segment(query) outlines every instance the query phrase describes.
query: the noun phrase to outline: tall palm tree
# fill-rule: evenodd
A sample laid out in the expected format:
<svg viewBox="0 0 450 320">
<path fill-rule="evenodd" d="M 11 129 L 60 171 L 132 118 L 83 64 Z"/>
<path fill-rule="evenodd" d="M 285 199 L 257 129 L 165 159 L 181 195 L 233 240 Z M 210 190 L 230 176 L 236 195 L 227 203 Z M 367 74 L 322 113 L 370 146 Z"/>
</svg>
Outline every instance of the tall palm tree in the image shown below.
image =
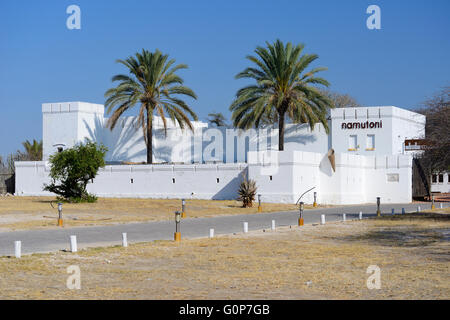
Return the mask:
<svg viewBox="0 0 450 320">
<path fill-rule="evenodd" d="M 24 142 L 22 144 L 25 150 L 25 153 L 21 153 L 26 160 L 30 161 L 38 161 L 42 160 L 43 147 L 43 143 L 42 140 L 38 142 L 34 139 L 33 138 L 33 143 L 31 143 L 27 140 Z"/>
<path fill-rule="evenodd" d="M 123 113 L 139 103 L 140 107 L 137 122 L 142 128 L 147 150 L 147 163 L 152 164 L 152 127 L 153 117 L 155 113 L 161 117 L 165 130 L 167 134 L 167 120 L 166 115 L 183 130 L 186 126 L 193 131 L 193 127 L 188 115 L 197 120 L 197 116 L 179 96 L 184 95 L 196 99 L 196 94 L 189 88 L 183 85 L 183 79 L 175 72 L 188 66 L 184 64 L 174 65 L 175 59 L 168 60 L 168 56 L 161 53 L 158 49 L 152 53 L 143 49 L 141 53 L 137 53 L 125 60 L 116 60 L 129 69 L 129 75 L 115 75 L 111 80 L 120 82 L 117 86 L 106 91 L 105 96 L 106 100 L 107 114 L 114 110 L 106 125 L 112 130 Z"/>
<path fill-rule="evenodd" d="M 278 119 L 279 137 L 279 151 L 284 150 L 285 115 L 289 116 L 294 123 L 308 123 L 312 129 L 317 122 L 322 122 L 328 134 L 327 112 L 329 108 L 334 108 L 333 102 L 317 88 L 312 85 L 320 84 L 328 87 L 329 83 L 324 79 L 316 76 L 316 73 L 327 69 L 322 67 L 315 68 L 306 72 L 305 69 L 319 57 L 315 54 L 307 54 L 301 55 L 304 47 L 303 43 L 294 47 L 289 41 L 285 46 L 282 41 L 278 40 L 272 44 L 266 42 L 267 48 L 258 46 L 255 51 L 258 56 L 247 56 L 247 59 L 254 63 L 256 67 L 249 67 L 236 75 L 236 79 L 247 78 L 256 80 L 256 84 L 249 85 L 239 90 L 234 101 L 230 107 L 234 126 L 243 129 L 248 129 L 253 126 L 257 127 L 274 119 Z"/>
</svg>

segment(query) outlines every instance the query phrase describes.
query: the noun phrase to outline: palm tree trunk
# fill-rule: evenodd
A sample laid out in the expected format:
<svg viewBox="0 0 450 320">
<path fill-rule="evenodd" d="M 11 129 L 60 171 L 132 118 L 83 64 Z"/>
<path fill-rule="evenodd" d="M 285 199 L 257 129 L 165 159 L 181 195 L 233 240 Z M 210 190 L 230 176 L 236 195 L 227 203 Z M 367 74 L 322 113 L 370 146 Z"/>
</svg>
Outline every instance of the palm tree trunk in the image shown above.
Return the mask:
<svg viewBox="0 0 450 320">
<path fill-rule="evenodd" d="M 284 142 L 285 124 L 285 113 L 283 112 L 284 113 L 279 113 L 279 123 L 278 127 L 279 131 L 279 141 L 278 145 L 279 147 L 279 151 L 284 151 Z"/>
<path fill-rule="evenodd" d="M 149 107 L 147 107 L 147 164 L 152 164 L 152 113 Z"/>
</svg>

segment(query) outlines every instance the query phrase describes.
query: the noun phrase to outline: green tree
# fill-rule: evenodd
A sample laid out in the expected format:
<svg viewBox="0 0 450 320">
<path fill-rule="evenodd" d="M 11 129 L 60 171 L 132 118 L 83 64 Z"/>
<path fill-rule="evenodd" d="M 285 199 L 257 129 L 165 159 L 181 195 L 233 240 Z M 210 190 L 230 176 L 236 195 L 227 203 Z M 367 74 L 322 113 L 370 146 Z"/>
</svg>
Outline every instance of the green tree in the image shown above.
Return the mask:
<svg viewBox="0 0 450 320">
<path fill-rule="evenodd" d="M 41 161 L 42 159 L 43 148 L 43 144 L 42 140 L 39 142 L 34 139 L 33 138 L 33 143 L 31 143 L 27 140 L 24 142 L 22 144 L 25 150 L 24 157 L 28 161 Z"/>
<path fill-rule="evenodd" d="M 123 113 L 137 104 L 140 104 L 139 114 L 137 120 L 142 129 L 147 148 L 147 163 L 152 163 L 152 125 L 154 112 L 161 117 L 166 134 L 167 132 L 167 114 L 171 120 L 179 125 L 183 130 L 186 126 L 193 131 L 193 127 L 188 115 L 197 120 L 197 116 L 186 103 L 178 96 L 182 95 L 197 99 L 196 95 L 190 88 L 183 86 L 184 80 L 175 73 L 181 69 L 186 69 L 188 65 L 182 64 L 174 65 L 175 59 L 168 60 L 168 55 L 164 55 L 158 49 L 153 53 L 143 49 L 141 53 L 136 53 L 135 57 L 132 56 L 125 60 L 117 60 L 117 62 L 127 67 L 130 75 L 119 74 L 112 78 L 112 82 L 119 81 L 117 87 L 107 90 L 105 94 L 106 100 L 105 105 L 109 114 L 114 108 L 114 111 L 108 121 L 108 126 L 112 130 Z"/>
<path fill-rule="evenodd" d="M 97 198 L 93 195 L 89 194 L 86 189 L 88 182 L 96 176 L 99 168 L 105 166 L 104 157 L 108 148 L 102 146 L 88 140 L 84 144 L 81 143 L 53 155 L 49 159 L 51 165 L 50 174 L 52 181 L 49 185 L 44 185 L 44 190 L 57 194 L 60 198 L 70 202 L 94 202 Z"/>
<path fill-rule="evenodd" d="M 285 115 L 291 118 L 294 123 L 308 123 L 312 129 L 317 122 L 321 122 L 328 133 L 327 113 L 329 109 L 334 107 L 333 102 L 317 88 L 312 85 L 323 85 L 328 87 L 329 83 L 325 79 L 316 76 L 316 73 L 327 69 L 322 67 L 314 68 L 309 71 L 305 71 L 311 63 L 319 57 L 315 54 L 307 54 L 301 55 L 304 47 L 303 43 L 294 47 L 290 42 L 285 45 L 278 39 L 274 44 L 266 43 L 267 49 L 259 46 L 255 49 L 256 56 L 246 56 L 252 62 L 257 66 L 248 68 L 236 75 L 236 79 L 247 78 L 255 80 L 256 84 L 249 85 L 239 90 L 234 101 L 230 107 L 234 126 L 243 129 L 258 127 L 269 119 L 278 119 L 279 137 L 279 151 L 284 150 Z"/>
<path fill-rule="evenodd" d="M 227 126 L 226 120 L 225 116 L 221 113 L 211 113 L 209 114 L 208 115 L 208 122 L 214 126 L 219 127 Z"/>
</svg>

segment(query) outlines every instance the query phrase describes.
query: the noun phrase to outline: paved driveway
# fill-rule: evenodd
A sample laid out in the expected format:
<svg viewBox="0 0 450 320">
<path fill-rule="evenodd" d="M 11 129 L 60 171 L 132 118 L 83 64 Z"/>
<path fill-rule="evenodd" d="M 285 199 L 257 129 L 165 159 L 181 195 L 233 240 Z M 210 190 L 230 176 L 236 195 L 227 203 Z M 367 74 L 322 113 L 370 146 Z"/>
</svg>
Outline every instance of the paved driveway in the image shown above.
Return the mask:
<svg viewBox="0 0 450 320">
<path fill-rule="evenodd" d="M 77 235 L 78 248 L 104 246 L 121 244 L 122 233 L 126 231 L 129 243 L 159 240 L 172 240 L 175 227 L 175 221 L 156 222 L 114 225 L 112 226 L 80 227 L 44 230 L 37 230 L 6 232 L 0 233 L 0 256 L 9 255 L 14 255 L 14 241 L 18 240 L 22 241 L 22 254 L 48 252 L 69 249 L 69 235 Z M 221 216 L 209 218 L 187 218 L 182 220 L 181 225 L 182 238 L 209 237 L 209 228 L 215 228 L 215 234 L 229 234 L 243 232 L 243 222 L 248 222 L 248 230 L 270 229 L 271 221 L 275 220 L 277 226 L 298 225 L 298 211 L 287 212 L 265 213 L 246 215 Z M 320 222 L 320 214 L 326 214 L 326 221 L 337 221 L 342 220 L 342 214 L 346 213 L 348 219 L 356 219 L 361 210 L 364 218 L 375 216 L 376 212 L 376 205 L 353 205 L 319 209 L 305 210 L 304 219 L 306 224 Z M 395 213 L 401 213 L 401 209 L 405 208 L 406 212 L 416 211 L 418 205 L 423 209 L 431 207 L 429 202 L 420 204 L 389 204 L 380 206 L 383 214 L 391 214 L 391 209 L 395 208 Z M 450 206 L 450 203 L 443 203 L 444 207 Z"/>
</svg>

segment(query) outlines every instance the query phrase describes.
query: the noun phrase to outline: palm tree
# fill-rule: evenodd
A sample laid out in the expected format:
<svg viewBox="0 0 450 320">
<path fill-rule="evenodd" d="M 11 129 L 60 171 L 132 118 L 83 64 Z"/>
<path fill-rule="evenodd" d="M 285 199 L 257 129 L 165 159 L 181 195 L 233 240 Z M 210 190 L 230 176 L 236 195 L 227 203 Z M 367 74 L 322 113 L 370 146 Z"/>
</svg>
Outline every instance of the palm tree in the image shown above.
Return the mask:
<svg viewBox="0 0 450 320">
<path fill-rule="evenodd" d="M 117 87 L 107 90 L 105 94 L 107 114 L 114 110 L 106 125 L 112 130 L 123 113 L 136 105 L 140 104 L 139 114 L 137 120 L 138 125 L 142 126 L 144 138 L 147 148 L 147 163 L 152 164 L 152 125 L 154 112 L 160 116 L 167 135 L 167 120 L 166 115 L 183 130 L 186 126 L 193 132 L 193 127 L 188 115 L 197 120 L 197 116 L 178 95 L 184 95 L 196 99 L 196 94 L 189 88 L 183 85 L 183 79 L 175 73 L 179 69 L 186 69 L 188 65 L 182 64 L 174 65 L 175 59 L 168 60 L 168 55 L 164 55 L 157 49 L 152 53 L 143 49 L 141 53 L 136 53 L 135 57 L 131 56 L 125 60 L 117 60 L 117 62 L 126 66 L 129 70 L 130 75 L 119 74 L 112 78 L 112 82 L 119 81 Z"/>
<path fill-rule="evenodd" d="M 284 150 L 285 115 L 289 116 L 294 123 L 309 123 L 312 130 L 317 122 L 322 122 L 328 134 L 327 112 L 330 108 L 334 108 L 333 102 L 317 88 L 311 85 L 319 84 L 328 87 L 329 83 L 324 79 L 316 76 L 316 73 L 327 69 L 322 67 L 315 68 L 307 72 L 304 70 L 319 57 L 315 54 L 307 54 L 301 55 L 304 45 L 302 44 L 293 47 L 290 42 L 285 45 L 278 39 L 274 44 L 267 43 L 267 48 L 258 46 L 255 52 L 257 56 L 247 56 L 247 59 L 254 63 L 257 67 L 250 67 L 236 75 L 236 79 L 247 78 L 256 80 L 256 84 L 247 86 L 239 90 L 234 101 L 230 107 L 234 126 L 243 129 L 248 129 L 253 126 L 257 127 L 274 119 L 278 119 L 279 137 L 279 151 Z"/>
<path fill-rule="evenodd" d="M 227 125 L 226 123 L 226 119 L 222 113 L 211 113 L 207 115 L 209 116 L 208 121 L 210 124 L 217 126 L 215 127 L 222 127 Z"/>
<path fill-rule="evenodd" d="M 27 140 L 24 142 L 22 144 L 25 150 L 25 153 L 21 153 L 26 160 L 30 161 L 38 161 L 42 160 L 43 147 L 43 143 L 42 140 L 39 142 L 34 139 L 33 138 L 33 143 L 31 143 Z"/>
</svg>

